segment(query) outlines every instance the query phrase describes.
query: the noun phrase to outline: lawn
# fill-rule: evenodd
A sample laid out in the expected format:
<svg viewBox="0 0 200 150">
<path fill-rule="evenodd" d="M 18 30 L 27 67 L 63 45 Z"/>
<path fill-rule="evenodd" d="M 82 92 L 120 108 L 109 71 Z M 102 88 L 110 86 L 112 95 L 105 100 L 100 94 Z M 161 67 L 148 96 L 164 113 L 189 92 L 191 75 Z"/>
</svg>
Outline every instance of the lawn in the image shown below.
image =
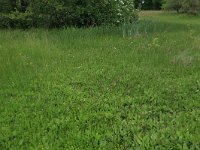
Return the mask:
<svg viewBox="0 0 200 150">
<path fill-rule="evenodd" d="M 168 149 L 200 149 L 200 34 L 200 16 L 193 16 L 179 15 L 172 13 L 168 14 L 159 12 L 148 15 L 142 15 L 138 24 L 129 25 L 121 28 L 113 27 L 106 27 L 83 29 L 59 29 L 48 30 L 44 29 L 18 30 L 0 30 L 0 149 L 53 149 Z M 128 33 L 123 37 L 123 31 Z"/>
</svg>

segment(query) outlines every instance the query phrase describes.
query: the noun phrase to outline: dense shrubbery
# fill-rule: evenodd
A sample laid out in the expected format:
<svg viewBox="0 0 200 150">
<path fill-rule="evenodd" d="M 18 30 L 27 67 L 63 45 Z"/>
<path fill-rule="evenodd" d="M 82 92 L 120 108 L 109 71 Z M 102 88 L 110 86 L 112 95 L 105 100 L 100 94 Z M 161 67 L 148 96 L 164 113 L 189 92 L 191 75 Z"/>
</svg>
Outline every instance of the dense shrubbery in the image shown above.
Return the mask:
<svg viewBox="0 0 200 150">
<path fill-rule="evenodd" d="M 0 27 L 21 27 L 25 28 L 34 27 L 52 27 L 75 26 L 79 26 L 77 27 L 86 26 L 95 26 L 105 24 L 119 24 L 125 21 L 130 21 L 137 18 L 137 14 L 134 7 L 134 0 L 100 0 L 102 1 L 96 0 L 13 0 L 1 0 L 0 5 Z"/>
<path fill-rule="evenodd" d="M 178 12 L 182 13 L 197 14 L 199 12 L 200 8 L 200 0 L 166 0 L 165 4 L 163 5 L 164 9 L 169 10 L 176 10 Z"/>
</svg>

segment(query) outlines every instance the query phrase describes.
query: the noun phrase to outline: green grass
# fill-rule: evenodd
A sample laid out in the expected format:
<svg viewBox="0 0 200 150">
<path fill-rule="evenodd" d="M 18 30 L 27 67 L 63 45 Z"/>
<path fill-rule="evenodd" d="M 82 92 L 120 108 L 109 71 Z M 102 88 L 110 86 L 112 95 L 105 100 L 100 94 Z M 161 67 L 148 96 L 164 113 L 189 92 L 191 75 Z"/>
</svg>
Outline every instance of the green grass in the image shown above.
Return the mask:
<svg viewBox="0 0 200 150">
<path fill-rule="evenodd" d="M 139 31 L 123 38 L 122 29 L 118 28 L 69 29 L 55 30 L 46 30 L 42 29 L 25 31 L 17 30 L 0 30 L 0 37 L 0 149 L 119 149 L 200 149 L 200 34 L 200 17 L 195 17 L 171 14 L 158 14 L 160 15 L 143 16 L 138 26 Z M 145 28 L 149 29 L 144 32 Z"/>
</svg>

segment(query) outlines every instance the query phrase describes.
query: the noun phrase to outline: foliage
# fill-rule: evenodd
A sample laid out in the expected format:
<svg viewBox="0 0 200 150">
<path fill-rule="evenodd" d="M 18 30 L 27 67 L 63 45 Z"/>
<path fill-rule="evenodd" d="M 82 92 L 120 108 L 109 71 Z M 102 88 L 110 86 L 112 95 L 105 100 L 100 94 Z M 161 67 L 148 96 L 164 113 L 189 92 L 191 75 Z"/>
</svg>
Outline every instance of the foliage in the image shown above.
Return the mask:
<svg viewBox="0 0 200 150">
<path fill-rule="evenodd" d="M 118 27 L 109 28 L 103 27 L 80 29 L 69 28 L 48 30 L 44 29 L 18 30 L 0 30 L 0 129 L 0 149 L 42 149 L 46 150 L 57 149 L 84 149 L 104 149 L 108 150 L 119 149 L 168 149 L 200 149 L 200 48 L 200 18 L 195 16 L 162 14 L 153 16 L 147 15 L 145 21 L 141 19 L 140 27 L 147 23 L 153 21 L 149 25 L 157 24 L 156 30 L 149 29 L 147 34 L 140 32 L 136 36 L 122 38 L 122 30 Z"/>
<path fill-rule="evenodd" d="M 172 10 L 176 10 L 178 12 L 184 13 L 197 14 L 199 12 L 200 8 L 200 1 L 198 0 L 166 0 L 166 1 L 163 7 L 165 8 L 163 9 Z"/>
<path fill-rule="evenodd" d="M 163 0 L 135 0 L 135 4 L 136 8 L 141 8 L 143 10 L 160 10 L 162 5 Z"/>
<path fill-rule="evenodd" d="M 134 4 L 133 0 L 100 0 L 102 1 L 96 0 L 48 0 L 49 1 L 43 0 L 34 0 L 28 1 L 26 0 L 16 1 L 15 5 L 10 4 L 4 0 L 6 2 L 2 2 L 2 6 L 9 6 L 2 9 L 2 13 L 0 20 L 1 20 L 0 27 L 6 27 L 4 26 L 13 27 L 19 27 L 20 24 L 25 25 L 20 27 L 43 27 L 41 26 L 50 27 L 76 26 L 82 27 L 80 26 L 96 26 L 104 24 L 115 24 L 113 25 L 119 24 L 125 21 L 131 21 L 137 19 L 137 12 L 135 11 Z M 32 24 L 29 23 L 32 22 Z"/>
</svg>

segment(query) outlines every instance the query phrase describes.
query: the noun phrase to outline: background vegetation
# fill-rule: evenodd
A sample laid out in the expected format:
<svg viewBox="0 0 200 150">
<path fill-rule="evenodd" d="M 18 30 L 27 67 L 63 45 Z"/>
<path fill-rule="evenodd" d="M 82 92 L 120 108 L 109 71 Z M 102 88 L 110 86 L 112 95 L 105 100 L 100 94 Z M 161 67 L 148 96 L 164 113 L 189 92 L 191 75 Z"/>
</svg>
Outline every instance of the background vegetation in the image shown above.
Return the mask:
<svg viewBox="0 0 200 150">
<path fill-rule="evenodd" d="M 79 27 L 86 26 L 95 26 L 105 24 L 119 24 L 122 22 L 135 20 L 137 18 L 137 14 L 135 10 L 133 0 L 100 0 L 102 1 L 96 0 L 47 0 L 18 0 L 14 1 L 2 0 L 0 3 L 0 12 L 1 10 L 0 19 L 0 27 L 21 27 L 25 28 L 36 27 L 52 27 L 75 26 Z"/>
<path fill-rule="evenodd" d="M 142 9 L 143 10 L 160 10 L 163 3 L 163 0 L 135 0 L 135 7 L 138 8 Z"/>
<path fill-rule="evenodd" d="M 175 10 L 179 13 L 185 13 L 194 14 L 198 14 L 200 9 L 200 1 L 198 0 L 166 0 L 166 1 L 163 6 L 164 9 L 171 10 Z"/>
<path fill-rule="evenodd" d="M 139 9 L 146 10 L 160 10 L 162 7 L 166 10 L 175 10 L 180 13 L 198 14 L 200 9 L 200 5 L 199 0 L 100 0 L 102 1 L 96 0 L 40 0 L 0 0 L 0 28 L 28 28 L 37 27 L 56 28 L 73 26 L 78 27 L 84 27 L 104 25 L 120 25 L 120 24 L 133 22 L 137 20 L 137 13 Z"/>
</svg>

